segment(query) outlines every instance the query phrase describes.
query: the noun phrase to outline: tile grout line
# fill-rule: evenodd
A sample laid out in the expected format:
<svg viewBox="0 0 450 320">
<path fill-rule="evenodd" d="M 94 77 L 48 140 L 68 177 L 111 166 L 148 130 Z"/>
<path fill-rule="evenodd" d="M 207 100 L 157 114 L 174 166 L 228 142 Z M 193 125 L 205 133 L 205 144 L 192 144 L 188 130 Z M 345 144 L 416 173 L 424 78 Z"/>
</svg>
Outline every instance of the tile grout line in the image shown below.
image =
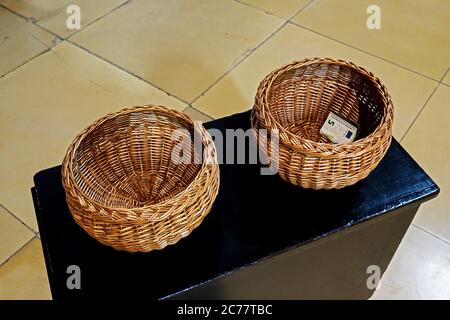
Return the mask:
<svg viewBox="0 0 450 320">
<path fill-rule="evenodd" d="M 2 8 L 10 12 L 11 13 L 15 14 L 14 15 L 19 17 L 23 19 L 27 22 L 31 22 L 34 23 L 32 19 L 28 18 L 25 16 L 19 13 L 12 10 L 4 5 L 0 3 L 0 8 Z"/>
<path fill-rule="evenodd" d="M 448 74 L 450 73 L 450 65 L 447 70 L 443 75 L 440 80 L 440 82 L 443 82 L 445 78 L 447 75 Z"/>
<path fill-rule="evenodd" d="M 29 18 L 21 14 L 10 9 L 4 5 L 0 3 L 0 7 L 19 17 L 23 19 L 27 22 L 29 22 L 47 32 L 63 40 L 67 39 L 62 37 L 50 30 L 40 25 L 39 22 L 52 18 L 64 11 L 61 6 L 61 10 L 56 12 L 52 15 L 45 16 L 40 18 L 39 20 L 33 17 Z M 74 35 L 81 31 L 88 26 L 92 24 L 105 17 L 116 10 L 121 8 L 129 3 L 133 0 L 128 0 L 116 7 L 115 7 L 109 11 L 87 24 L 82 28 L 78 30 L 67 36 L 69 38 Z M 73 1 L 68 4 L 69 5 L 73 3 Z"/>
<path fill-rule="evenodd" d="M 161 91 L 169 96 L 174 98 L 187 105 L 190 106 L 189 102 L 185 101 L 173 94 L 166 91 L 143 78 L 104 58 L 70 40 L 69 38 L 81 31 L 86 27 L 103 18 L 115 11 L 132 2 L 128 0 L 117 7 L 114 8 L 105 14 L 101 16 L 85 26 L 84 28 L 77 31 L 70 35 L 66 38 L 63 38 L 57 34 L 36 23 L 37 21 L 32 22 L 35 26 L 51 34 L 61 41 L 60 43 L 65 41 L 77 47 L 107 63 L 136 78 Z M 21 64 L 13 69 L 0 76 L 0 79 L 10 73 L 19 68 L 43 54 L 51 51 L 54 46 L 52 46 Z M 17 16 L 24 19 L 27 22 L 32 21 L 24 16 L 7 8 L 0 4 L 0 6 Z"/>
<path fill-rule="evenodd" d="M 442 82 L 450 71 L 450 66 L 446 71 L 441 78 L 439 82 L 429 97 L 426 101 L 423 106 L 414 119 L 400 140 L 401 143 L 403 139 L 404 139 L 411 128 L 420 115 L 427 105 L 429 101 L 441 84 L 446 84 Z M 418 229 L 424 232 L 437 239 L 442 241 L 450 246 L 450 242 L 449 242 L 435 234 L 425 229 L 414 223 L 412 225 L 414 226 Z"/>
<path fill-rule="evenodd" d="M 12 10 L 0 3 L 0 8 L 2 8 L 6 10 L 16 16 L 21 18 L 25 20 L 24 22 L 33 24 L 35 26 L 57 37 L 57 38 L 61 38 L 58 35 L 37 24 L 39 21 L 34 18 L 35 17 L 29 18 L 19 13 Z M 48 46 L 44 43 L 42 43 L 39 39 L 35 39 L 37 40 L 43 44 L 47 47 Z M 60 13 L 62 11 L 58 11 L 55 15 Z M 50 46 L 49 50 L 51 48 Z"/>
<path fill-rule="evenodd" d="M 409 132 L 419 117 L 425 109 L 432 97 L 435 93 L 442 83 L 442 82 L 449 71 L 450 69 L 450 67 L 449 67 L 439 81 L 436 86 L 433 90 L 430 95 L 425 102 L 412 121 L 403 135 L 399 141 L 401 143 L 406 136 Z"/>
<path fill-rule="evenodd" d="M 0 208 L 4 209 L 4 210 L 14 218 L 28 229 L 35 235 L 37 235 L 38 232 L 37 232 L 31 227 L 23 221 L 11 211 L 7 208 L 4 205 L 0 204 Z"/>
<path fill-rule="evenodd" d="M 282 17 L 270 12 L 258 7 L 253 6 L 250 4 L 244 2 L 240 0 L 233 0 L 236 2 L 240 4 L 248 7 L 262 12 L 268 15 L 274 16 L 275 17 L 280 18 L 286 21 L 287 19 L 283 17 Z"/>
<path fill-rule="evenodd" d="M 212 117 L 202 111 L 199 110 L 193 106 L 189 104 L 187 108 L 183 109 L 183 111 L 189 108 L 193 109 L 197 112 L 213 120 L 216 119 Z"/>
<path fill-rule="evenodd" d="M 169 96 L 174 98 L 187 105 L 187 106 L 184 110 L 188 107 L 190 107 L 210 118 L 214 119 L 214 118 L 196 108 L 191 104 L 195 101 L 207 91 L 223 77 L 223 76 L 216 81 L 210 86 L 202 93 L 198 96 L 194 98 L 191 102 L 186 101 L 171 93 L 156 85 L 126 69 L 103 57 L 78 44 L 72 41 L 70 38 L 90 25 L 103 18 L 115 11 L 130 3 L 133 0 L 128 0 L 117 7 L 114 8 L 105 14 L 99 17 L 85 26 L 83 29 L 77 31 L 65 38 L 60 37 L 59 35 L 35 23 L 35 25 L 59 38 L 63 41 L 66 41 L 79 48 L 114 66 L 123 71 L 131 75 L 163 92 Z M 232 65 L 230 71 L 233 69 L 252 53 L 263 43 L 269 38 L 273 36 L 277 32 L 289 21 L 270 13 L 264 11 L 265 13 L 273 16 L 277 18 L 285 21 L 280 28 L 276 30 L 266 39 L 252 50 L 240 60 L 236 63 Z M 300 12 L 312 3 L 315 0 L 311 0 L 307 4 L 300 9 L 291 17 L 288 19 L 291 19 Z M 262 11 L 262 10 L 243 3 L 238 0 L 234 0 L 234 1 L 243 5 L 246 5 L 256 10 Z M 9 10 L 14 13 L 16 12 Z M 224 76 L 229 73 L 227 72 Z"/>
<path fill-rule="evenodd" d="M 436 82 L 437 80 L 421 73 L 398 64 L 359 48 L 355 47 L 344 42 L 333 38 L 292 21 L 292 19 L 311 4 L 315 1 L 311 0 L 307 4 L 296 12 L 296 13 L 286 20 L 286 19 L 259 8 L 252 6 L 239 0 L 233 0 L 238 3 L 281 19 L 296 26 L 304 29 L 359 51 L 411 72 Z M 78 33 L 87 27 L 117 10 L 130 3 L 133 0 L 127 0 L 127 1 L 87 24 L 83 29 L 78 30 L 70 35 L 66 39 L 38 24 L 38 22 L 43 19 L 37 20 L 31 19 L 21 14 L 10 9 L 2 4 L 0 6 L 6 10 L 19 17 L 48 32 L 63 41 L 67 41 L 77 46 L 102 59 L 102 57 L 98 56 L 84 48 L 75 44 L 74 42 L 68 40 L 69 38 Z M 121 68 L 121 70 L 125 71 L 162 91 L 186 104 L 191 104 L 174 95 L 126 70 Z M 31 58 L 15 68 L 0 76 L 1 78 L 20 67 L 48 51 L 54 46 Z M 256 50 L 260 46 L 256 46 L 253 50 L 234 65 L 232 67 L 230 71 L 238 65 Z M 213 84 L 191 102 L 192 105 L 198 98 L 206 93 L 206 92 L 219 81 L 215 81 Z M 269 37 L 269 39 L 285 25 L 284 23 L 280 28 L 274 31 Z M 450 88 L 450 85 L 443 82 L 440 83 Z M 117 67 L 119 67 L 108 60 L 104 60 Z M 229 73 L 228 71 L 225 75 Z M 219 80 L 223 78 L 222 76 Z"/>
<path fill-rule="evenodd" d="M 282 17 L 258 7 L 253 6 L 250 4 L 246 3 L 241 0 L 233 0 L 238 3 L 257 10 L 269 15 L 279 18 L 286 21 L 290 21 L 292 19 L 303 10 L 311 4 L 314 0 L 309 0 L 309 2 L 304 5 L 300 8 L 292 15 L 288 18 Z"/>
<path fill-rule="evenodd" d="M 399 144 L 403 142 L 403 140 L 409 132 L 414 124 L 421 114 L 427 105 L 431 98 L 440 86 L 440 83 L 438 83 L 433 90 L 424 103 L 409 125 L 405 132 L 399 140 Z"/>
<path fill-rule="evenodd" d="M 450 245 L 450 242 L 429 231 L 421 227 L 414 223 L 411 225 L 413 226 L 429 235 L 436 239 L 441 241 L 447 244 L 448 245 Z"/>
<path fill-rule="evenodd" d="M 56 39 L 57 38 L 59 37 L 55 36 L 52 41 L 52 45 L 51 43 L 50 46 L 46 43 L 30 32 L 26 31 L 27 34 L 42 45 L 46 48 L 48 48 L 45 50 L 49 50 L 52 46 L 53 42 L 54 43 Z"/>
<path fill-rule="evenodd" d="M 36 58 L 37 58 L 42 55 L 50 51 L 52 49 L 50 48 L 47 49 L 30 58 L 24 62 L 19 65 L 15 67 L 11 70 L 1 75 L 0 74 L 0 79 L 1 79 L 6 76 L 13 72 L 22 67 L 26 64 L 30 62 Z"/>
<path fill-rule="evenodd" d="M 127 0 L 127 1 L 116 7 L 115 7 L 106 13 L 95 19 L 89 23 L 85 25 L 80 29 L 67 36 L 65 39 L 69 39 L 70 38 L 81 31 L 85 29 L 89 26 L 109 15 L 115 11 L 127 5 L 131 2 L 131 0 Z"/>
<path fill-rule="evenodd" d="M 442 85 L 446 85 L 444 86 L 450 87 L 450 83 L 448 84 L 444 82 L 445 77 L 450 74 L 450 65 L 447 70 L 442 77 L 440 81 L 441 86 Z"/>
<path fill-rule="evenodd" d="M 74 42 L 69 39 L 63 40 L 88 53 L 109 64 L 134 77 L 159 90 L 163 92 L 169 96 L 174 98 L 187 105 L 190 103 L 186 101 L 171 93 L 152 83 L 140 76 L 130 71 L 125 69 L 124 67 L 120 66 L 113 62 L 99 55 L 80 45 Z"/>
<path fill-rule="evenodd" d="M 304 26 L 292 21 L 287 21 L 290 23 L 305 30 L 306 30 L 331 40 L 358 51 L 366 54 L 370 56 L 381 60 L 390 64 L 398 67 L 415 74 L 438 83 L 440 81 L 431 77 L 409 68 L 396 63 L 387 59 L 364 50 L 337 39 L 335 39 L 329 36 Z"/>
<path fill-rule="evenodd" d="M 261 42 L 258 44 L 247 54 L 238 59 L 237 62 L 232 65 L 229 70 L 228 70 L 213 82 L 213 83 L 206 87 L 206 89 L 202 92 L 190 102 L 191 105 L 195 103 L 199 98 L 203 96 L 213 87 L 221 80 L 225 77 L 250 56 L 258 49 L 263 45 L 282 29 L 287 23 L 289 21 L 284 21 L 282 25 L 275 30 L 266 38 Z"/>
<path fill-rule="evenodd" d="M 15 251 L 7 258 L 4 262 L 0 263 L 0 268 L 1 268 L 9 261 L 13 258 L 32 241 L 37 238 L 37 235 L 34 235 L 32 238 L 27 241 Z"/>
<path fill-rule="evenodd" d="M 210 85 L 200 94 L 188 104 L 193 105 L 199 98 L 203 96 L 213 87 L 221 80 L 225 77 L 230 73 L 238 66 L 249 57 L 258 49 L 262 46 L 276 34 L 282 29 L 283 29 L 285 25 L 289 23 L 289 19 L 291 19 L 309 6 L 314 0 L 309 1 L 307 4 L 297 11 L 287 20 L 278 28 L 275 30 L 266 38 L 261 42 L 252 50 L 246 55 L 244 56 L 234 64 L 232 65 L 230 69 L 217 79 Z M 210 117 L 212 116 L 207 115 Z"/>
<path fill-rule="evenodd" d="M 311 0 L 306 4 L 301 8 L 301 9 L 296 12 L 291 16 L 286 20 L 289 21 L 290 21 L 301 12 L 311 5 L 315 0 Z"/>
<path fill-rule="evenodd" d="M 70 38 L 90 25 L 128 4 L 132 1 L 128 0 L 127 1 L 91 22 L 84 27 L 65 38 L 62 37 L 50 30 L 38 24 L 37 21 L 33 21 L 34 25 L 51 34 L 63 42 L 66 41 L 71 44 L 104 61 L 148 84 L 163 92 L 169 96 L 174 98 L 187 105 L 187 107 L 191 107 L 208 117 L 214 119 L 214 118 L 200 111 L 192 106 L 192 103 L 198 99 L 202 95 L 213 85 L 222 78 L 222 77 L 216 81 L 197 97 L 190 103 L 167 91 L 143 78 L 105 58 L 78 44 L 72 41 Z M 43 52 L 31 58 L 15 68 L 0 76 L 0 79 L 6 75 L 34 59 L 44 53 L 51 51 L 54 45 Z M 0 4 L 0 7 L 2 7 L 14 14 L 24 19 L 28 22 L 30 19 Z M 249 53 L 231 67 L 230 71 L 258 48 L 259 44 Z M 273 33 L 266 39 L 263 42 L 269 38 L 286 24 L 287 20 L 274 15 L 273 16 L 286 21 L 282 26 Z M 294 14 L 293 17 L 309 5 L 309 4 L 315 0 L 311 0 L 311 1 Z M 236 0 L 234 1 L 244 5 L 246 5 Z M 252 7 L 254 10 L 260 10 L 256 8 Z"/>
<path fill-rule="evenodd" d="M 8 11 L 14 15 L 24 19 L 26 23 L 32 23 L 36 27 L 56 37 L 52 41 L 53 45 L 49 46 L 41 41 L 30 34 L 34 38 L 46 47 L 47 49 L 25 61 L 23 63 L 2 75 L 0 75 L 0 79 L 38 57 L 43 54 L 49 52 L 54 47 L 61 43 L 61 42 L 66 41 L 72 44 L 77 45 L 72 42 L 67 40 L 71 37 L 84 29 L 94 23 L 110 14 L 115 11 L 130 3 L 132 0 L 127 0 L 127 1 L 116 7 L 87 24 L 81 29 L 76 31 L 65 38 L 62 37 L 56 33 L 38 24 L 43 18 L 38 20 L 31 19 L 0 4 L 0 8 L 3 8 Z M 62 11 L 58 11 L 54 16 L 60 13 Z M 163 90 L 161 90 L 165 93 L 171 95 Z M 59 42 L 55 43 L 56 40 L 59 40 Z M 155 86 L 149 83 L 148 84 Z M 175 98 L 180 99 L 174 96 Z M 181 102 L 188 103 L 183 101 Z"/>
<path fill-rule="evenodd" d="M 8 71 L 0 76 L 0 79 L 21 67 L 31 61 L 45 53 L 49 51 L 50 51 L 53 46 L 47 46 L 47 44 L 42 42 L 41 40 L 36 38 L 32 35 L 30 34 L 35 40 L 39 42 L 47 48 L 43 51 L 39 53 L 28 59 L 19 65 Z M 33 21 L 33 19 L 28 18 L 19 13 L 12 10 L 2 4 L 0 4 L 0 8 L 2 8 L 6 10 L 16 16 L 23 19 L 27 23 L 31 23 L 35 26 L 48 32 L 57 38 L 61 38 L 60 37 L 52 32 L 49 31 L 36 24 L 36 21 Z M 52 42 L 56 41 L 55 40 L 54 38 Z"/>
</svg>

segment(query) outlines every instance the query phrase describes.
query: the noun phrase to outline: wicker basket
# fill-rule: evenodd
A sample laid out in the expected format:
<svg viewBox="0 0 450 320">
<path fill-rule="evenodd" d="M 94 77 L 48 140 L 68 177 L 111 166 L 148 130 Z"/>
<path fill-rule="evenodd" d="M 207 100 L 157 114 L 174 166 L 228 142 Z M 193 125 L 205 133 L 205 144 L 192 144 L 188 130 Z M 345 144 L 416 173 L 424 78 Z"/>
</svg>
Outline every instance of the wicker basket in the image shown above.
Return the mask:
<svg viewBox="0 0 450 320">
<path fill-rule="evenodd" d="M 156 249 L 161 249 L 185 237 L 202 222 L 203 218 L 208 214 L 218 192 L 219 182 L 219 170 L 216 158 L 216 151 L 211 137 L 200 123 L 195 122 L 185 114 L 159 106 L 150 105 L 126 109 L 108 115 L 98 120 L 78 135 L 68 150 L 62 165 L 62 179 L 70 212 L 77 223 L 89 234 L 102 243 L 119 250 L 147 252 Z M 182 149 L 180 140 L 174 139 L 175 129 L 184 143 L 189 142 L 191 163 L 187 164 L 173 161 L 172 153 L 177 145 Z M 193 133 L 201 138 L 202 148 L 194 148 Z"/>
<path fill-rule="evenodd" d="M 312 58 L 288 64 L 274 71 L 264 78 L 258 89 L 252 113 L 252 128 L 257 129 L 279 129 L 279 175 L 285 180 L 304 188 L 321 189 L 341 188 L 353 184 L 366 177 L 378 164 L 388 149 L 392 138 L 393 106 L 387 90 L 377 77 L 370 72 L 350 62 L 325 58 Z M 332 144 L 318 132 L 331 111 L 358 124 L 361 128 L 356 141 L 341 144 Z M 264 146 L 267 156 L 273 157 Z"/>
</svg>

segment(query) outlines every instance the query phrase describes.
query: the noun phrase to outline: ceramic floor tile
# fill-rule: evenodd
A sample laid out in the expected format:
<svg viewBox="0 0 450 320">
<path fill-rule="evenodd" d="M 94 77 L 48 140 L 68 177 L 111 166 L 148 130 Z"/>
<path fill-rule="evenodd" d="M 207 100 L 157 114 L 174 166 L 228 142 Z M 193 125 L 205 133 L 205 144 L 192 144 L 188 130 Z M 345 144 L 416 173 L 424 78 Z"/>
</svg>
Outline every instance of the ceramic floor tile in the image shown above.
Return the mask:
<svg viewBox="0 0 450 320">
<path fill-rule="evenodd" d="M 71 0 L 47 0 L 43 1 L 29 0 L 0 0 L 0 4 L 14 12 L 31 20 L 36 21 L 42 18 L 54 15 L 58 13 L 59 11 L 64 10 L 67 5 L 71 3 Z"/>
<path fill-rule="evenodd" d="M 395 109 L 394 132 L 395 137 L 401 138 L 437 84 L 433 81 L 379 59 L 370 56 L 294 25 L 288 24 L 222 79 L 203 96 L 193 103 L 194 107 L 212 117 L 217 118 L 246 110 L 251 108 L 258 85 L 264 76 L 276 68 L 291 61 L 316 56 L 339 58 L 357 63 L 375 73 L 387 87 L 393 99 Z"/>
<path fill-rule="evenodd" d="M 189 115 L 195 120 L 203 122 L 207 122 L 212 120 L 212 118 L 206 115 L 191 107 L 189 107 L 182 111 L 185 113 Z"/>
<path fill-rule="evenodd" d="M 127 0 L 98 0 L 94 1 L 90 0 L 79 0 L 75 1 L 71 1 L 70 4 L 74 4 L 80 6 L 81 20 L 81 29 L 91 23 L 95 20 L 110 12 L 110 11 L 127 2 Z M 69 16 L 69 15 L 66 11 L 67 5 L 56 14 L 39 20 L 38 24 L 44 28 L 64 38 L 68 37 L 79 30 L 71 30 L 66 27 L 66 22 Z"/>
<path fill-rule="evenodd" d="M 450 87 L 441 85 L 434 94 L 402 142 L 404 147 L 435 181 L 441 189 L 441 191 L 438 197 L 429 202 L 425 203 L 421 208 L 414 222 L 421 227 L 445 239 L 450 243 L 450 160 L 450 132 L 448 122 L 450 118 L 450 109 L 448 106 L 450 99 Z"/>
<path fill-rule="evenodd" d="M 91 51 L 145 79 L 166 91 L 189 102 L 199 95 L 243 57 L 247 54 L 282 24 L 283 20 L 234 1 L 213 0 L 209 1 L 197 0 L 169 0 L 141 1 L 135 0 L 108 15 L 71 37 L 71 41 L 77 43 Z M 124 23 L 124 21 L 133 21 L 133 23 Z M 112 50 L 112 48 L 121 48 L 121 50 Z"/>
<path fill-rule="evenodd" d="M 270 0 L 238 0 L 238 1 L 249 5 L 253 7 L 258 8 L 268 13 L 273 14 L 286 19 L 290 18 L 297 12 L 310 2 L 310 0 L 280 0 L 276 1 Z"/>
<path fill-rule="evenodd" d="M 0 7 L 0 76 L 16 68 L 51 47 L 55 37 L 51 34 L 45 31 L 2 7 Z"/>
<path fill-rule="evenodd" d="M 37 228 L 30 190 L 33 176 L 38 171 L 61 163 L 66 150 L 76 134 L 96 119 L 107 113 L 118 110 L 122 107 L 150 103 L 161 104 L 181 110 L 185 109 L 186 105 L 142 81 L 67 42 L 63 42 L 51 50 L 0 79 L 0 181 L 0 202 L 23 221 L 35 229 Z"/>
<path fill-rule="evenodd" d="M 450 1 L 434 0 L 425 1 L 407 0 L 394 1 L 386 0 L 379 0 L 375 2 L 371 0 L 349 0 L 345 1 L 327 0 L 316 0 L 292 20 L 301 25 L 401 65 L 438 80 L 442 77 L 450 64 L 450 38 L 448 34 L 450 27 Z M 378 4 L 381 14 L 381 29 L 368 30 L 367 23 L 368 16 L 367 11 L 368 5 Z"/>
<path fill-rule="evenodd" d="M 39 239 L 34 239 L 0 268 L 0 300 L 16 300 L 29 299 L 38 300 L 51 299 L 51 295 L 41 243 Z"/>
<path fill-rule="evenodd" d="M 375 292 L 372 299 L 440 299 L 450 299 L 450 273 L 448 272 L 450 263 L 450 245 L 411 225 L 380 283 L 380 287 Z"/>
<path fill-rule="evenodd" d="M 34 233 L 26 227 L 19 221 L 8 212 L 0 206 L 0 266 L 13 254 L 27 242 L 34 237 Z"/>
</svg>

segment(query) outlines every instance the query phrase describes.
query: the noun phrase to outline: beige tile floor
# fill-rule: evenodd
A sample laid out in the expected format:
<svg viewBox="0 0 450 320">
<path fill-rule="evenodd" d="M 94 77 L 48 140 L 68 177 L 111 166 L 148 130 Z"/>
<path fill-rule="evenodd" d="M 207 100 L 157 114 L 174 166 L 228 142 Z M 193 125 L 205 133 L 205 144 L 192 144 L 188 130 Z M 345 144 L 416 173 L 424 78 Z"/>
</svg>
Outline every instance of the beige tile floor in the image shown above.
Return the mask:
<svg viewBox="0 0 450 320">
<path fill-rule="evenodd" d="M 0 180 L 0 299 L 49 299 L 50 294 L 30 192 L 33 173 L 60 163 L 66 148 L 76 132 L 103 114 L 125 106 L 147 103 L 159 103 L 183 110 L 200 120 L 205 121 L 249 109 L 259 82 L 266 73 L 283 63 L 310 56 L 326 56 L 351 60 L 373 71 L 385 82 L 393 97 L 395 105 L 394 135 L 442 188 L 441 195 L 421 208 L 372 299 L 450 299 L 450 147 L 448 126 L 450 93 L 450 9 L 448 1 L 378 0 L 381 11 L 381 30 L 369 30 L 366 26 L 368 0 L 284 0 L 280 1 L 260 0 L 100 0 L 96 1 L 78 0 L 0 0 Z M 66 9 L 71 3 L 81 7 L 81 30 L 67 30 L 65 23 L 67 16 Z"/>
</svg>

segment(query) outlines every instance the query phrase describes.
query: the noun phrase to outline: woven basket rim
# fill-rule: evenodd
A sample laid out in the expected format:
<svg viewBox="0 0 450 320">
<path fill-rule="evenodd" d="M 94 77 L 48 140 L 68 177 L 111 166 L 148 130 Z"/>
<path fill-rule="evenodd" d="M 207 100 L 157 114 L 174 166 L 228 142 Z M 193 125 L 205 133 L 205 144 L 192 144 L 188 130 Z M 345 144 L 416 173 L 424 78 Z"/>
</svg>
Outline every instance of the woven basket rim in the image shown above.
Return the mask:
<svg viewBox="0 0 450 320">
<path fill-rule="evenodd" d="M 80 197 L 87 200 L 91 204 L 110 212 L 113 211 L 120 215 L 124 214 L 121 220 L 114 218 L 110 215 L 102 215 L 103 218 L 110 218 L 115 222 L 123 220 L 135 221 L 142 218 L 129 219 L 127 212 L 146 211 L 156 211 L 158 207 L 174 203 L 177 199 L 185 197 L 189 190 L 201 182 L 198 178 L 207 171 L 206 166 L 213 165 L 217 165 L 217 161 L 216 157 L 214 144 L 212 138 L 200 122 L 194 120 L 188 115 L 179 111 L 164 106 L 153 104 L 143 105 L 128 107 L 122 109 L 118 111 L 109 113 L 95 121 L 89 125 L 77 135 L 71 144 L 64 158 L 62 167 L 63 173 L 63 177 L 67 173 L 72 182 L 70 191 Z M 94 200 L 83 192 L 75 181 L 74 176 L 73 169 L 71 165 L 77 150 L 82 141 L 96 128 L 105 122 L 118 116 L 135 112 L 141 112 L 143 111 L 154 111 L 168 115 L 170 117 L 177 117 L 192 125 L 193 130 L 198 130 L 202 138 L 203 154 L 201 168 L 196 174 L 194 178 L 183 190 L 171 197 L 158 202 L 142 206 L 130 207 L 111 207 Z M 170 209 L 166 214 L 150 216 L 148 219 L 154 221 L 160 221 L 165 219 L 172 213 Z M 66 185 L 63 180 L 63 184 L 66 190 Z"/>
<path fill-rule="evenodd" d="M 264 115 L 262 118 L 268 117 L 270 120 L 279 131 L 279 138 L 280 142 L 294 149 L 302 150 L 306 154 L 320 156 L 339 156 L 350 153 L 354 153 L 356 148 L 362 151 L 367 150 L 368 145 L 373 145 L 373 140 L 381 141 L 380 131 L 384 128 L 392 126 L 393 118 L 393 105 L 391 97 L 387 90 L 378 77 L 366 69 L 355 64 L 355 63 L 339 59 L 313 57 L 294 61 L 283 65 L 272 72 L 264 78 L 260 85 L 260 89 L 264 85 L 266 86 L 262 96 L 262 100 L 259 104 Z M 273 83 L 277 77 L 285 72 L 302 67 L 315 64 L 325 64 L 330 64 L 343 65 L 359 73 L 369 79 L 374 85 L 386 105 L 383 111 L 383 115 L 377 127 L 370 134 L 363 138 L 355 141 L 341 144 L 326 143 L 316 142 L 299 136 L 292 133 L 285 128 L 276 120 L 268 109 L 268 96 Z"/>
</svg>

